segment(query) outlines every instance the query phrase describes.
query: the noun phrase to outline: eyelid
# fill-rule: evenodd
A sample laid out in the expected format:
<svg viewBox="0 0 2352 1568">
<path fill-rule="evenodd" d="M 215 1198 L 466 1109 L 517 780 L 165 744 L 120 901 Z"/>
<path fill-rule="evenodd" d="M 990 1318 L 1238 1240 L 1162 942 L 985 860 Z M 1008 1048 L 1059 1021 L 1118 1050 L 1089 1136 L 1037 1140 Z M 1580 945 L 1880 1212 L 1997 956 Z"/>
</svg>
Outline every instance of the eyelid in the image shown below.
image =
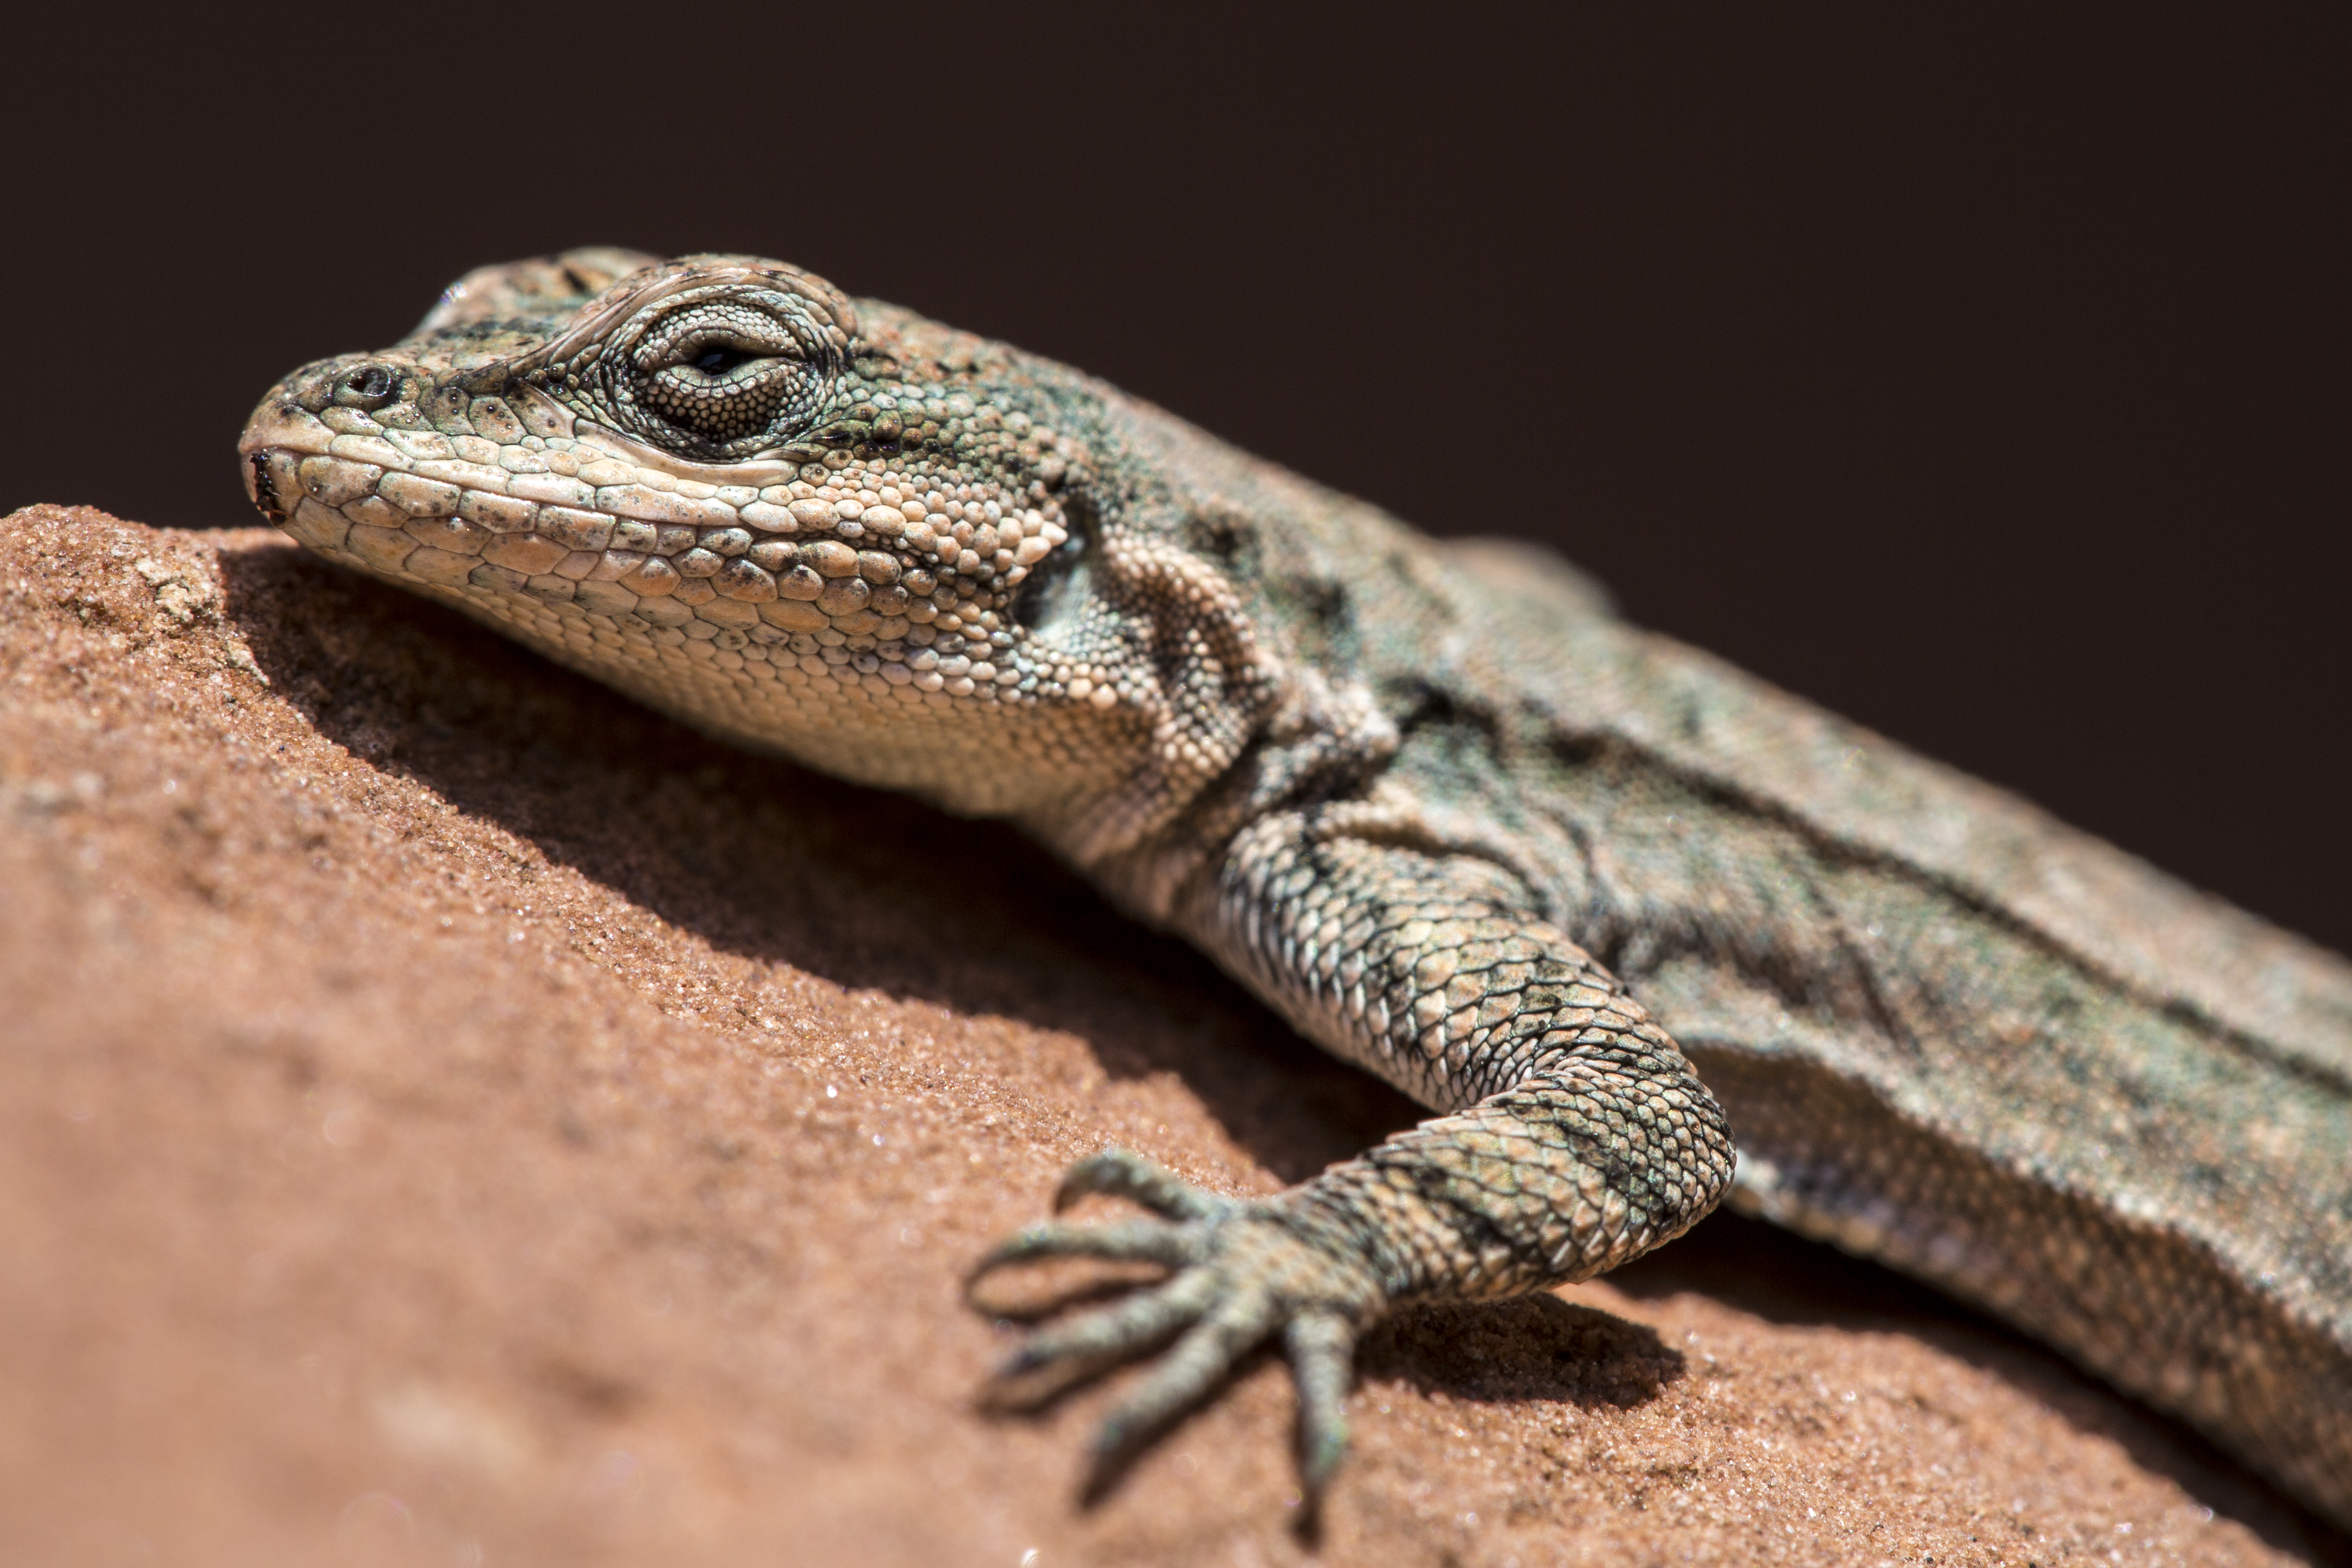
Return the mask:
<svg viewBox="0 0 2352 1568">
<path fill-rule="evenodd" d="M 695 358 L 715 348 L 743 354 L 748 361 L 783 360 L 804 361 L 805 356 L 787 334 L 782 344 L 748 342 L 746 335 L 723 325 L 688 332 L 672 343 L 666 357 L 670 365 L 691 363 Z"/>
<path fill-rule="evenodd" d="M 847 342 L 834 327 L 840 311 L 788 289 L 747 290 L 732 285 L 723 289 L 694 290 L 688 298 L 640 300 L 638 309 L 615 325 L 578 378 L 576 395 L 609 412 L 630 437 L 698 460 L 747 453 L 788 440 L 807 427 L 826 402 L 842 370 Z M 698 363 L 709 357 L 724 367 L 706 370 Z"/>
</svg>

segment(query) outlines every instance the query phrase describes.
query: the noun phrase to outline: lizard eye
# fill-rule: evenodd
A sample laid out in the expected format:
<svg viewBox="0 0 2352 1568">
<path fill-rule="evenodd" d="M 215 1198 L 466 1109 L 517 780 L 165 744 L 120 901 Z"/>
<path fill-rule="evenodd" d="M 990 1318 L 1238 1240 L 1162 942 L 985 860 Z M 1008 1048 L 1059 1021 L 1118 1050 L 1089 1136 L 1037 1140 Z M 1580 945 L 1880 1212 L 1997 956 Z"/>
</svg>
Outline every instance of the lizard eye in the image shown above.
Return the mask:
<svg viewBox="0 0 2352 1568">
<path fill-rule="evenodd" d="M 692 456 L 722 458 L 746 454 L 789 436 L 813 412 L 827 379 L 811 360 L 811 345 L 785 321 L 751 300 L 724 299 L 694 301 L 657 316 L 627 352 L 621 384 L 614 389 L 649 426 L 645 434 Z"/>
<path fill-rule="evenodd" d="M 656 346 L 635 380 L 636 402 L 675 429 L 716 447 L 762 437 L 775 426 L 778 414 L 809 380 L 795 344 L 765 323 L 730 322 L 718 331 L 698 324 Z"/>
<path fill-rule="evenodd" d="M 789 443 L 814 422 L 844 366 L 846 334 L 812 308 L 815 302 L 760 279 L 730 278 L 657 295 L 632 314 L 608 325 L 596 324 L 549 349 L 550 390 L 572 408 L 623 434 L 696 461 L 727 463 L 753 458 Z"/>
</svg>

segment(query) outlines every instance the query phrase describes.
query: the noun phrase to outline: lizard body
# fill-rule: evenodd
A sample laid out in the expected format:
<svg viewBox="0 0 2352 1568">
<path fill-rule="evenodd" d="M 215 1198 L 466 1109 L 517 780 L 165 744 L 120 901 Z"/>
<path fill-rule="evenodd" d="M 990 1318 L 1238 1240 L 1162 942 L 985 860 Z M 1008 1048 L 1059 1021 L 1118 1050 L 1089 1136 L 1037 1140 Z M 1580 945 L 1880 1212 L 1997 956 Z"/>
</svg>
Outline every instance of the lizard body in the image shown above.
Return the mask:
<svg viewBox="0 0 2352 1568">
<path fill-rule="evenodd" d="M 1680 1234 L 1722 1199 L 1927 1279 L 2019 1324 L 2152 1405 L 2182 1415 L 2342 1523 L 2352 1515 L 2352 967 L 1984 787 L 1616 616 L 1595 587 L 1543 552 L 1492 542 L 1433 541 L 1066 368 L 837 290 L 780 262 L 593 250 L 469 274 L 401 346 L 306 366 L 262 399 L 240 447 L 256 503 L 313 550 L 444 601 L 691 724 L 839 774 L 1023 825 L 1142 919 L 1184 933 L 1315 1039 L 1442 1114 L 1276 1198 L 1247 1204 L 1201 1194 L 1117 1151 L 1081 1164 L 1063 1190 L 1132 1196 L 1160 1218 L 1024 1231 L 982 1266 L 1075 1252 L 1163 1263 L 1167 1282 L 1035 1334 L 1006 1371 L 1014 1384 L 1054 1382 L 1174 1342 L 1108 1423 L 1097 1455 L 1114 1461 L 1206 1392 L 1242 1352 L 1279 1334 L 1297 1369 L 1309 1489 L 1339 1462 L 1353 1336 L 1401 1300 L 1515 1293 L 1593 1275 Z"/>
</svg>

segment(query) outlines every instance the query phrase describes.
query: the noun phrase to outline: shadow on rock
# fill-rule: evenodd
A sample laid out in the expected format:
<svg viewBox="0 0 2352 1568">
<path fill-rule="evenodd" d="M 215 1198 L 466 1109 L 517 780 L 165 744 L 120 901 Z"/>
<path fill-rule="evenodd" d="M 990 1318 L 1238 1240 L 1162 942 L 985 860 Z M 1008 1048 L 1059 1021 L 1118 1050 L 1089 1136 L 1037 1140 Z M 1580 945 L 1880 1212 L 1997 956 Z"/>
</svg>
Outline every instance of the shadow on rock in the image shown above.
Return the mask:
<svg viewBox="0 0 2352 1568">
<path fill-rule="evenodd" d="M 1685 1374 L 1686 1360 L 1647 1326 L 1544 1293 L 1501 1301 L 1422 1305 L 1401 1310 L 1366 1335 L 1358 1359 L 1364 1380 L 1395 1383 L 1462 1399 L 1486 1402 L 1549 1401 L 1586 1407 L 1632 1408 L 1647 1403 Z"/>
<path fill-rule="evenodd" d="M 2021 1389 L 2080 1430 L 2116 1443 L 2143 1468 L 2168 1477 L 2200 1504 L 2238 1521 L 2271 1545 L 2315 1562 L 2352 1564 L 2352 1539 L 2224 1453 L 2186 1425 L 2123 1395 L 2007 1325 L 1895 1272 L 1754 1219 L 1718 1210 L 1680 1240 L 1609 1275 L 1610 1284 L 1638 1300 L 1657 1300 L 1688 1289 L 1773 1322 L 1906 1334 Z"/>
<path fill-rule="evenodd" d="M 1114 1078 L 1174 1074 L 1250 1155 L 1284 1181 L 1298 1181 L 1420 1119 L 1420 1110 L 1384 1085 L 1316 1051 L 1192 950 L 1127 921 L 1045 852 L 1003 826 L 968 821 L 710 741 L 429 603 L 279 544 L 230 545 L 219 557 L 227 610 L 273 687 L 322 734 L 381 773 L 406 777 L 724 952 L 972 1015 L 998 1014 L 1083 1038 Z M 2175 1424 L 2151 1417 L 2008 1329 L 1882 1269 L 1754 1223 L 1719 1215 L 1672 1247 L 1611 1276 L 1612 1284 L 1647 1300 L 1690 1289 L 1776 1321 L 1906 1332 L 2005 1378 L 2279 1547 L 2318 1561 L 2352 1563 L 2352 1542 Z M 1360 1361 L 1364 1375 L 1474 1400 L 1549 1400 L 1622 1406 L 1645 1402 L 1684 1373 L 1683 1358 L 1647 1328 L 1546 1295 L 1517 1301 L 1409 1309 L 1368 1335 Z"/>
<path fill-rule="evenodd" d="M 722 951 L 971 1015 L 997 1014 L 1085 1038 L 1114 1078 L 1175 1073 L 1251 1156 L 1286 1181 L 1300 1180 L 1419 1120 L 1419 1110 L 1395 1091 L 1313 1049 L 1191 948 L 1129 921 L 1040 847 L 1004 826 L 955 818 L 898 795 L 857 787 L 702 736 L 434 605 L 281 546 L 266 545 L 223 552 L 227 609 L 273 686 L 321 733 L 374 768 L 407 777 Z"/>
</svg>

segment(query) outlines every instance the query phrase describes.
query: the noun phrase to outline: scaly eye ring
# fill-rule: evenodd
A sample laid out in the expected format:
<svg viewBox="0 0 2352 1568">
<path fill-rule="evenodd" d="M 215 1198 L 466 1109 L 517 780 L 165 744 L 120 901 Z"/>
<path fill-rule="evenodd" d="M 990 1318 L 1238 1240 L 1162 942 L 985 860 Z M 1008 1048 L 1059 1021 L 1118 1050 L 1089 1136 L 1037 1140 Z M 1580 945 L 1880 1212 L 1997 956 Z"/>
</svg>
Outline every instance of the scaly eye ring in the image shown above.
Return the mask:
<svg viewBox="0 0 2352 1568">
<path fill-rule="evenodd" d="M 532 357 L 542 385 L 574 412 L 633 438 L 692 460 L 725 463 L 760 458 L 790 442 L 809 426 L 824 405 L 845 361 L 850 334 L 842 325 L 848 305 L 810 281 L 781 271 L 733 267 L 687 271 L 653 279 L 634 297 L 615 301 Z"/>
</svg>

